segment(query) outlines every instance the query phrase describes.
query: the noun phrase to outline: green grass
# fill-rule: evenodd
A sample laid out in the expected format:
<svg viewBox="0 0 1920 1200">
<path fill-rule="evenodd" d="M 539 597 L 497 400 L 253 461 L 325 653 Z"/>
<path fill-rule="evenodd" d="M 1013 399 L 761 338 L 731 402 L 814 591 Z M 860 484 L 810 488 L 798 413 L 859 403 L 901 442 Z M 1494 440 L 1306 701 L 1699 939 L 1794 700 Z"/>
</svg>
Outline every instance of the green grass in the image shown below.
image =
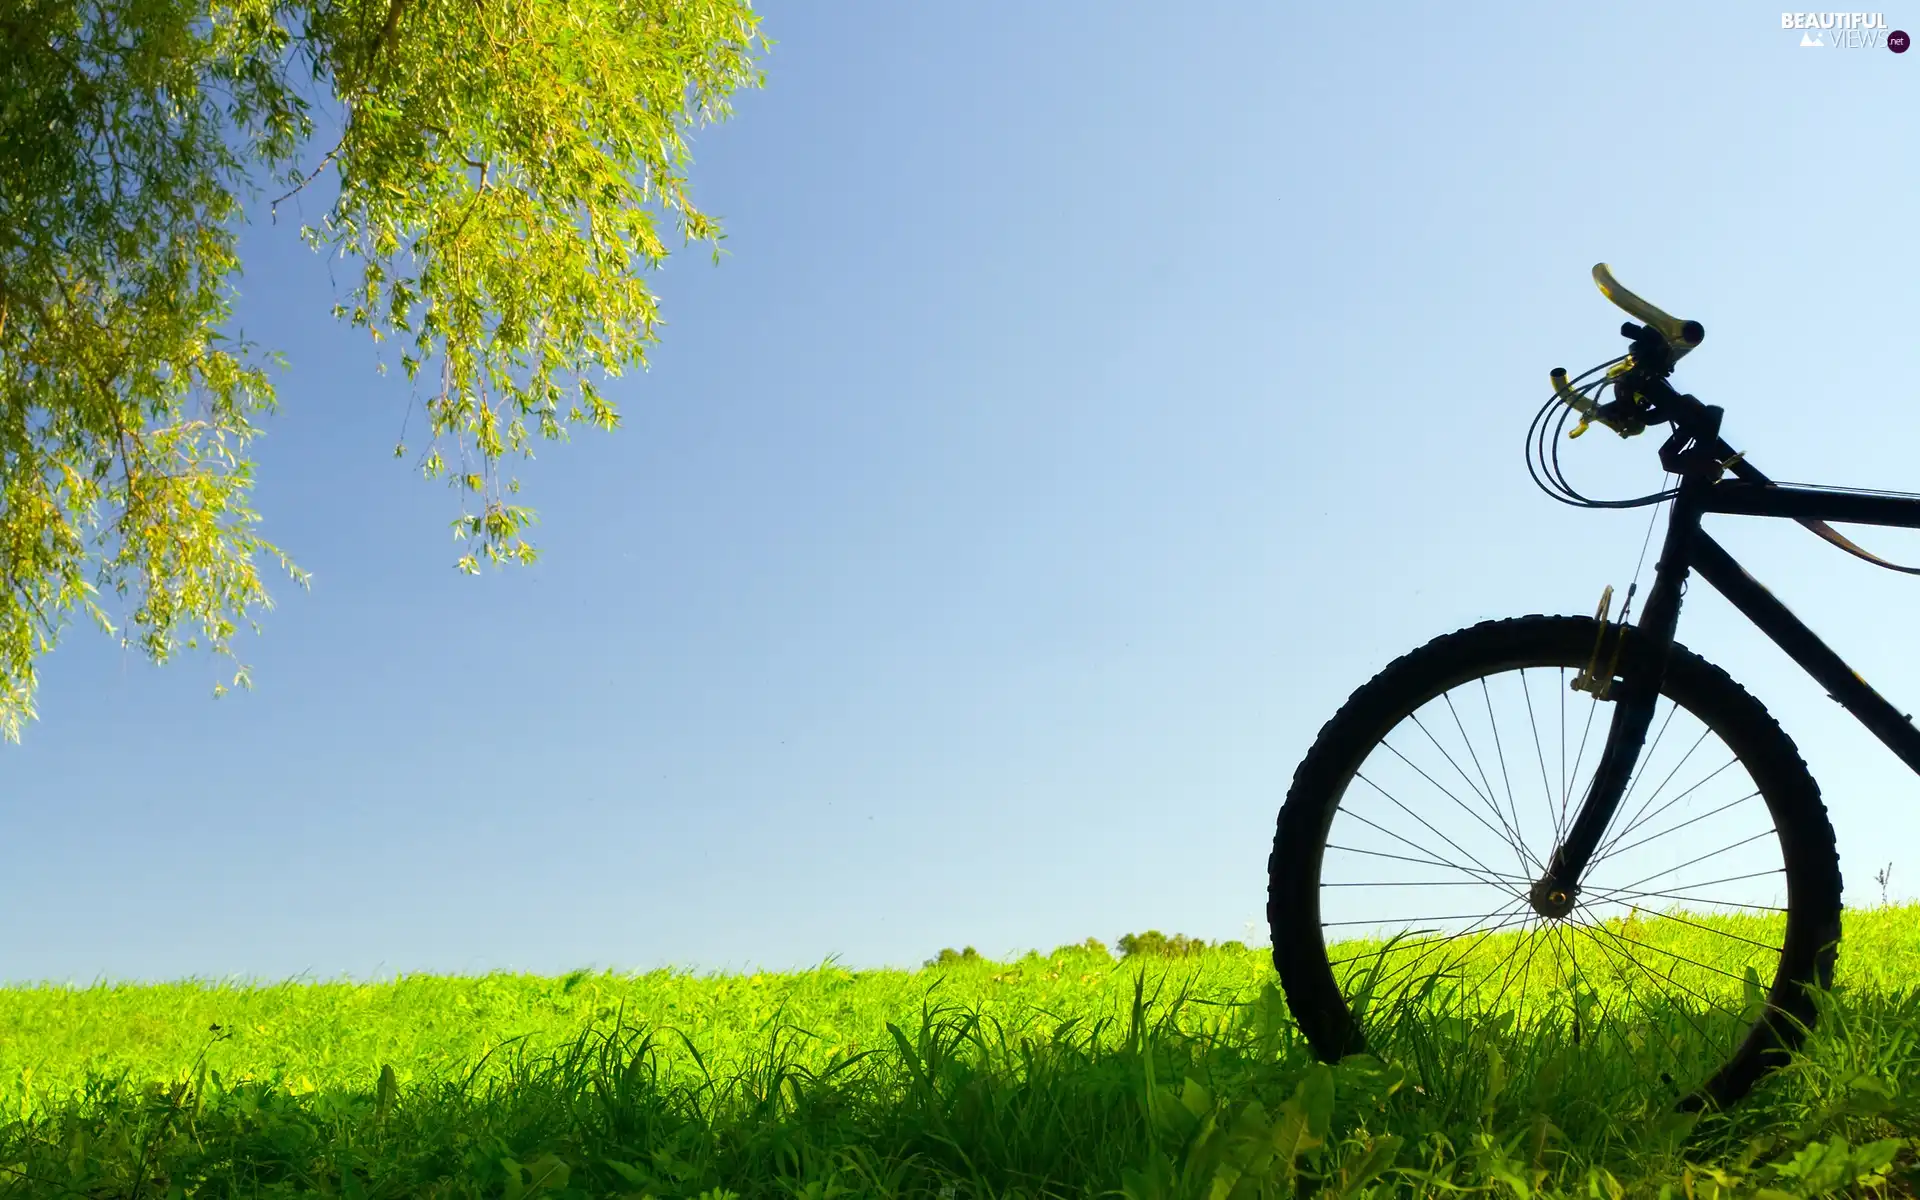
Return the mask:
<svg viewBox="0 0 1920 1200">
<path fill-rule="evenodd" d="M 1614 1096 L 1635 1096 L 1641 1077 L 1666 1077 L 1689 1089 L 1707 1079 L 1731 1058 L 1763 1011 L 1785 933 L 1785 915 L 1675 913 L 1669 920 L 1634 916 L 1586 926 L 1559 924 L 1438 943 L 1415 935 L 1389 941 L 1350 940 L 1334 953 L 1345 994 L 1383 1028 L 1369 1040 L 1374 1050 L 1427 1076 L 1443 1067 L 1438 1059 L 1477 1029 L 1497 1029 L 1542 1068 L 1579 1071 L 1584 1091 L 1597 1103 L 1610 1104 Z"/>
<path fill-rule="evenodd" d="M 1838 984 L 1807 1052 L 1732 1112 L 1693 1120 L 1668 1113 L 1657 1081 L 1543 1044 L 1540 1031 L 1486 1012 L 1448 1021 L 1408 1014 L 1377 1057 L 1319 1066 L 1288 1019 L 1264 951 L 1209 950 L 1188 956 L 1115 959 L 1080 946 L 1004 964 L 962 957 L 923 970 L 708 977 L 679 973 L 405 978 L 380 985 L 30 987 L 0 990 L 0 1196 L 444 1196 L 563 1197 L 1492 1195 L 1519 1196 L 1914 1194 L 1915 1131 L 1920 1131 L 1920 906 L 1848 913 Z"/>
</svg>

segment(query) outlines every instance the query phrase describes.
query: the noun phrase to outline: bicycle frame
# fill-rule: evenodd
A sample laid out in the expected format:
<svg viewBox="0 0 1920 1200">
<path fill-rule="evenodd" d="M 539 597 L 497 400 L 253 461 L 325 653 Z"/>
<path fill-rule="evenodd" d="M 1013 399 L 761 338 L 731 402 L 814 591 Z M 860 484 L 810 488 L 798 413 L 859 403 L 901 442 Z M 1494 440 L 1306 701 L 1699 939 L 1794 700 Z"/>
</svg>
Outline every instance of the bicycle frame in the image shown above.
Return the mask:
<svg viewBox="0 0 1920 1200">
<path fill-rule="evenodd" d="M 1920 499 L 1858 491 L 1820 489 L 1692 475 L 1681 480 L 1644 614 L 1632 631 L 1637 651 L 1662 665 L 1674 638 L 1683 587 L 1688 574 L 1696 571 L 1916 773 L 1920 773 L 1920 728 L 1875 690 L 1701 527 L 1702 517 L 1714 513 L 1866 524 L 1920 529 Z M 1652 717 L 1661 682 L 1658 670 L 1632 672 L 1620 688 L 1607 743 L 1585 802 L 1534 891 L 1536 905 L 1570 908 L 1575 887 L 1624 793 Z"/>
</svg>

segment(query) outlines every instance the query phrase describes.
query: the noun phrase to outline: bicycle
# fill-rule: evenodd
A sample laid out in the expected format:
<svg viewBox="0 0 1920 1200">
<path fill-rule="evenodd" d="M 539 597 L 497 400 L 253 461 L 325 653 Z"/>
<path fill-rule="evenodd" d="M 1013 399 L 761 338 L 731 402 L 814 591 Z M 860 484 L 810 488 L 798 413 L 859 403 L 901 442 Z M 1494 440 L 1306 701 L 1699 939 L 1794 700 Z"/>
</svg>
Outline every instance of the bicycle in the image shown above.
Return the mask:
<svg viewBox="0 0 1920 1200">
<path fill-rule="evenodd" d="M 1835 532 L 1827 521 L 1920 528 L 1920 495 L 1773 482 L 1721 439 L 1722 409 L 1676 391 L 1668 376 L 1706 334 L 1622 288 L 1602 263 L 1592 273 L 1604 295 L 1640 322 L 1622 325 L 1629 352 L 1573 379 L 1555 367 L 1551 395 L 1529 429 L 1529 469 L 1540 488 L 1571 506 L 1672 506 L 1643 614 L 1629 624 L 1637 578 L 1613 621 L 1609 586 L 1594 618 L 1539 615 L 1487 622 L 1439 637 L 1393 662 L 1348 698 L 1300 762 L 1278 818 L 1268 873 L 1272 957 L 1295 1021 L 1322 1061 L 1370 1051 L 1435 1058 L 1434 1028 L 1526 1030 L 1523 1052 L 1582 1074 L 1590 1088 L 1647 1086 L 1649 1067 L 1661 1082 L 1653 1096 L 1685 1112 L 1734 1104 L 1800 1045 L 1818 1017 L 1811 986 L 1830 987 L 1840 934 L 1841 880 L 1834 837 L 1818 788 L 1791 739 L 1742 685 L 1674 640 L 1685 582 L 1696 572 L 1918 773 L 1920 732 L 1703 531 L 1708 513 L 1792 518 L 1847 552 L 1907 574 Z M 1560 432 L 1576 437 L 1597 421 L 1625 438 L 1668 424 L 1659 460 L 1678 485 L 1626 501 L 1582 497 L 1559 469 Z M 1581 770 L 1601 707 L 1613 710 L 1584 787 Z M 1397 917 L 1416 896 L 1440 916 Z M 1517 722 L 1502 739 L 1495 699 Z M 1394 815 L 1413 818 L 1400 833 L 1386 826 Z M 1723 748 L 1695 758 L 1710 737 Z"/>
</svg>

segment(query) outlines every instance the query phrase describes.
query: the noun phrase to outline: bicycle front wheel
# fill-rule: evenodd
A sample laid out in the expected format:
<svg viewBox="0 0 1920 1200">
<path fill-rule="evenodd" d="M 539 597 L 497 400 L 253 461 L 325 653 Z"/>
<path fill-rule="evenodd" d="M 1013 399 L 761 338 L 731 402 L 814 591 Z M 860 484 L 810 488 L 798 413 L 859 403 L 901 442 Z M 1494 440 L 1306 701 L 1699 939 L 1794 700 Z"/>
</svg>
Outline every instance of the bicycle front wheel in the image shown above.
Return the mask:
<svg viewBox="0 0 1920 1200">
<path fill-rule="evenodd" d="M 1567 912 L 1543 915 L 1528 895 L 1584 798 L 1607 735 L 1619 681 L 1648 667 L 1629 636 L 1607 700 L 1570 686 L 1593 659 L 1601 627 L 1595 619 L 1537 616 L 1488 622 L 1439 638 L 1397 660 L 1355 693 L 1325 727 L 1299 767 L 1278 819 L 1268 886 L 1273 959 L 1295 1020 L 1323 1060 L 1366 1051 L 1445 1070 L 1442 1057 L 1489 1029 L 1512 1037 L 1531 1063 L 1577 1071 L 1585 1095 L 1653 1090 L 1687 1109 L 1733 1103 L 1797 1046 L 1816 1016 L 1807 984 L 1829 987 L 1840 933 L 1841 885 L 1833 834 L 1816 785 L 1791 741 L 1761 704 L 1722 671 L 1676 644 L 1670 649 L 1648 738 L 1624 796 Z"/>
</svg>

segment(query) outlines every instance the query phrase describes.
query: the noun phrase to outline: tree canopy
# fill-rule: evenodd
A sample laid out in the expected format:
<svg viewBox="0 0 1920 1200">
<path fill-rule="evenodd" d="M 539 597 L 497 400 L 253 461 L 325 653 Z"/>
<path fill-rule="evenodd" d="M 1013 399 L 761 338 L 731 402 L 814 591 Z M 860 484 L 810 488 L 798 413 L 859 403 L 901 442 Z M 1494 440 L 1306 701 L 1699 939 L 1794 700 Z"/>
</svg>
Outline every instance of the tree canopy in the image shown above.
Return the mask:
<svg viewBox="0 0 1920 1200">
<path fill-rule="evenodd" d="M 659 318 L 643 273 L 669 254 L 663 226 L 718 250 L 720 228 L 687 191 L 688 131 L 727 114 L 735 90 L 761 85 L 758 18 L 742 0 L 10 0 L 0 8 L 0 733 L 14 742 L 35 714 L 36 667 L 78 610 L 158 663 L 196 646 L 231 656 L 236 625 L 273 606 L 259 569 L 270 558 L 304 586 L 306 574 L 257 532 L 248 446 L 275 400 L 265 366 L 279 358 L 230 333 L 239 227 L 318 179 L 331 178 L 338 197 L 300 237 L 358 263 L 358 279 L 332 313 L 394 347 L 408 379 L 420 378 L 430 440 L 418 465 L 461 495 L 458 567 L 533 560 L 517 480 L 501 477 L 501 460 L 583 422 L 611 431 L 619 414 L 593 382 L 643 364 Z M 101 602 L 110 592 L 123 603 L 118 627 Z"/>
</svg>

